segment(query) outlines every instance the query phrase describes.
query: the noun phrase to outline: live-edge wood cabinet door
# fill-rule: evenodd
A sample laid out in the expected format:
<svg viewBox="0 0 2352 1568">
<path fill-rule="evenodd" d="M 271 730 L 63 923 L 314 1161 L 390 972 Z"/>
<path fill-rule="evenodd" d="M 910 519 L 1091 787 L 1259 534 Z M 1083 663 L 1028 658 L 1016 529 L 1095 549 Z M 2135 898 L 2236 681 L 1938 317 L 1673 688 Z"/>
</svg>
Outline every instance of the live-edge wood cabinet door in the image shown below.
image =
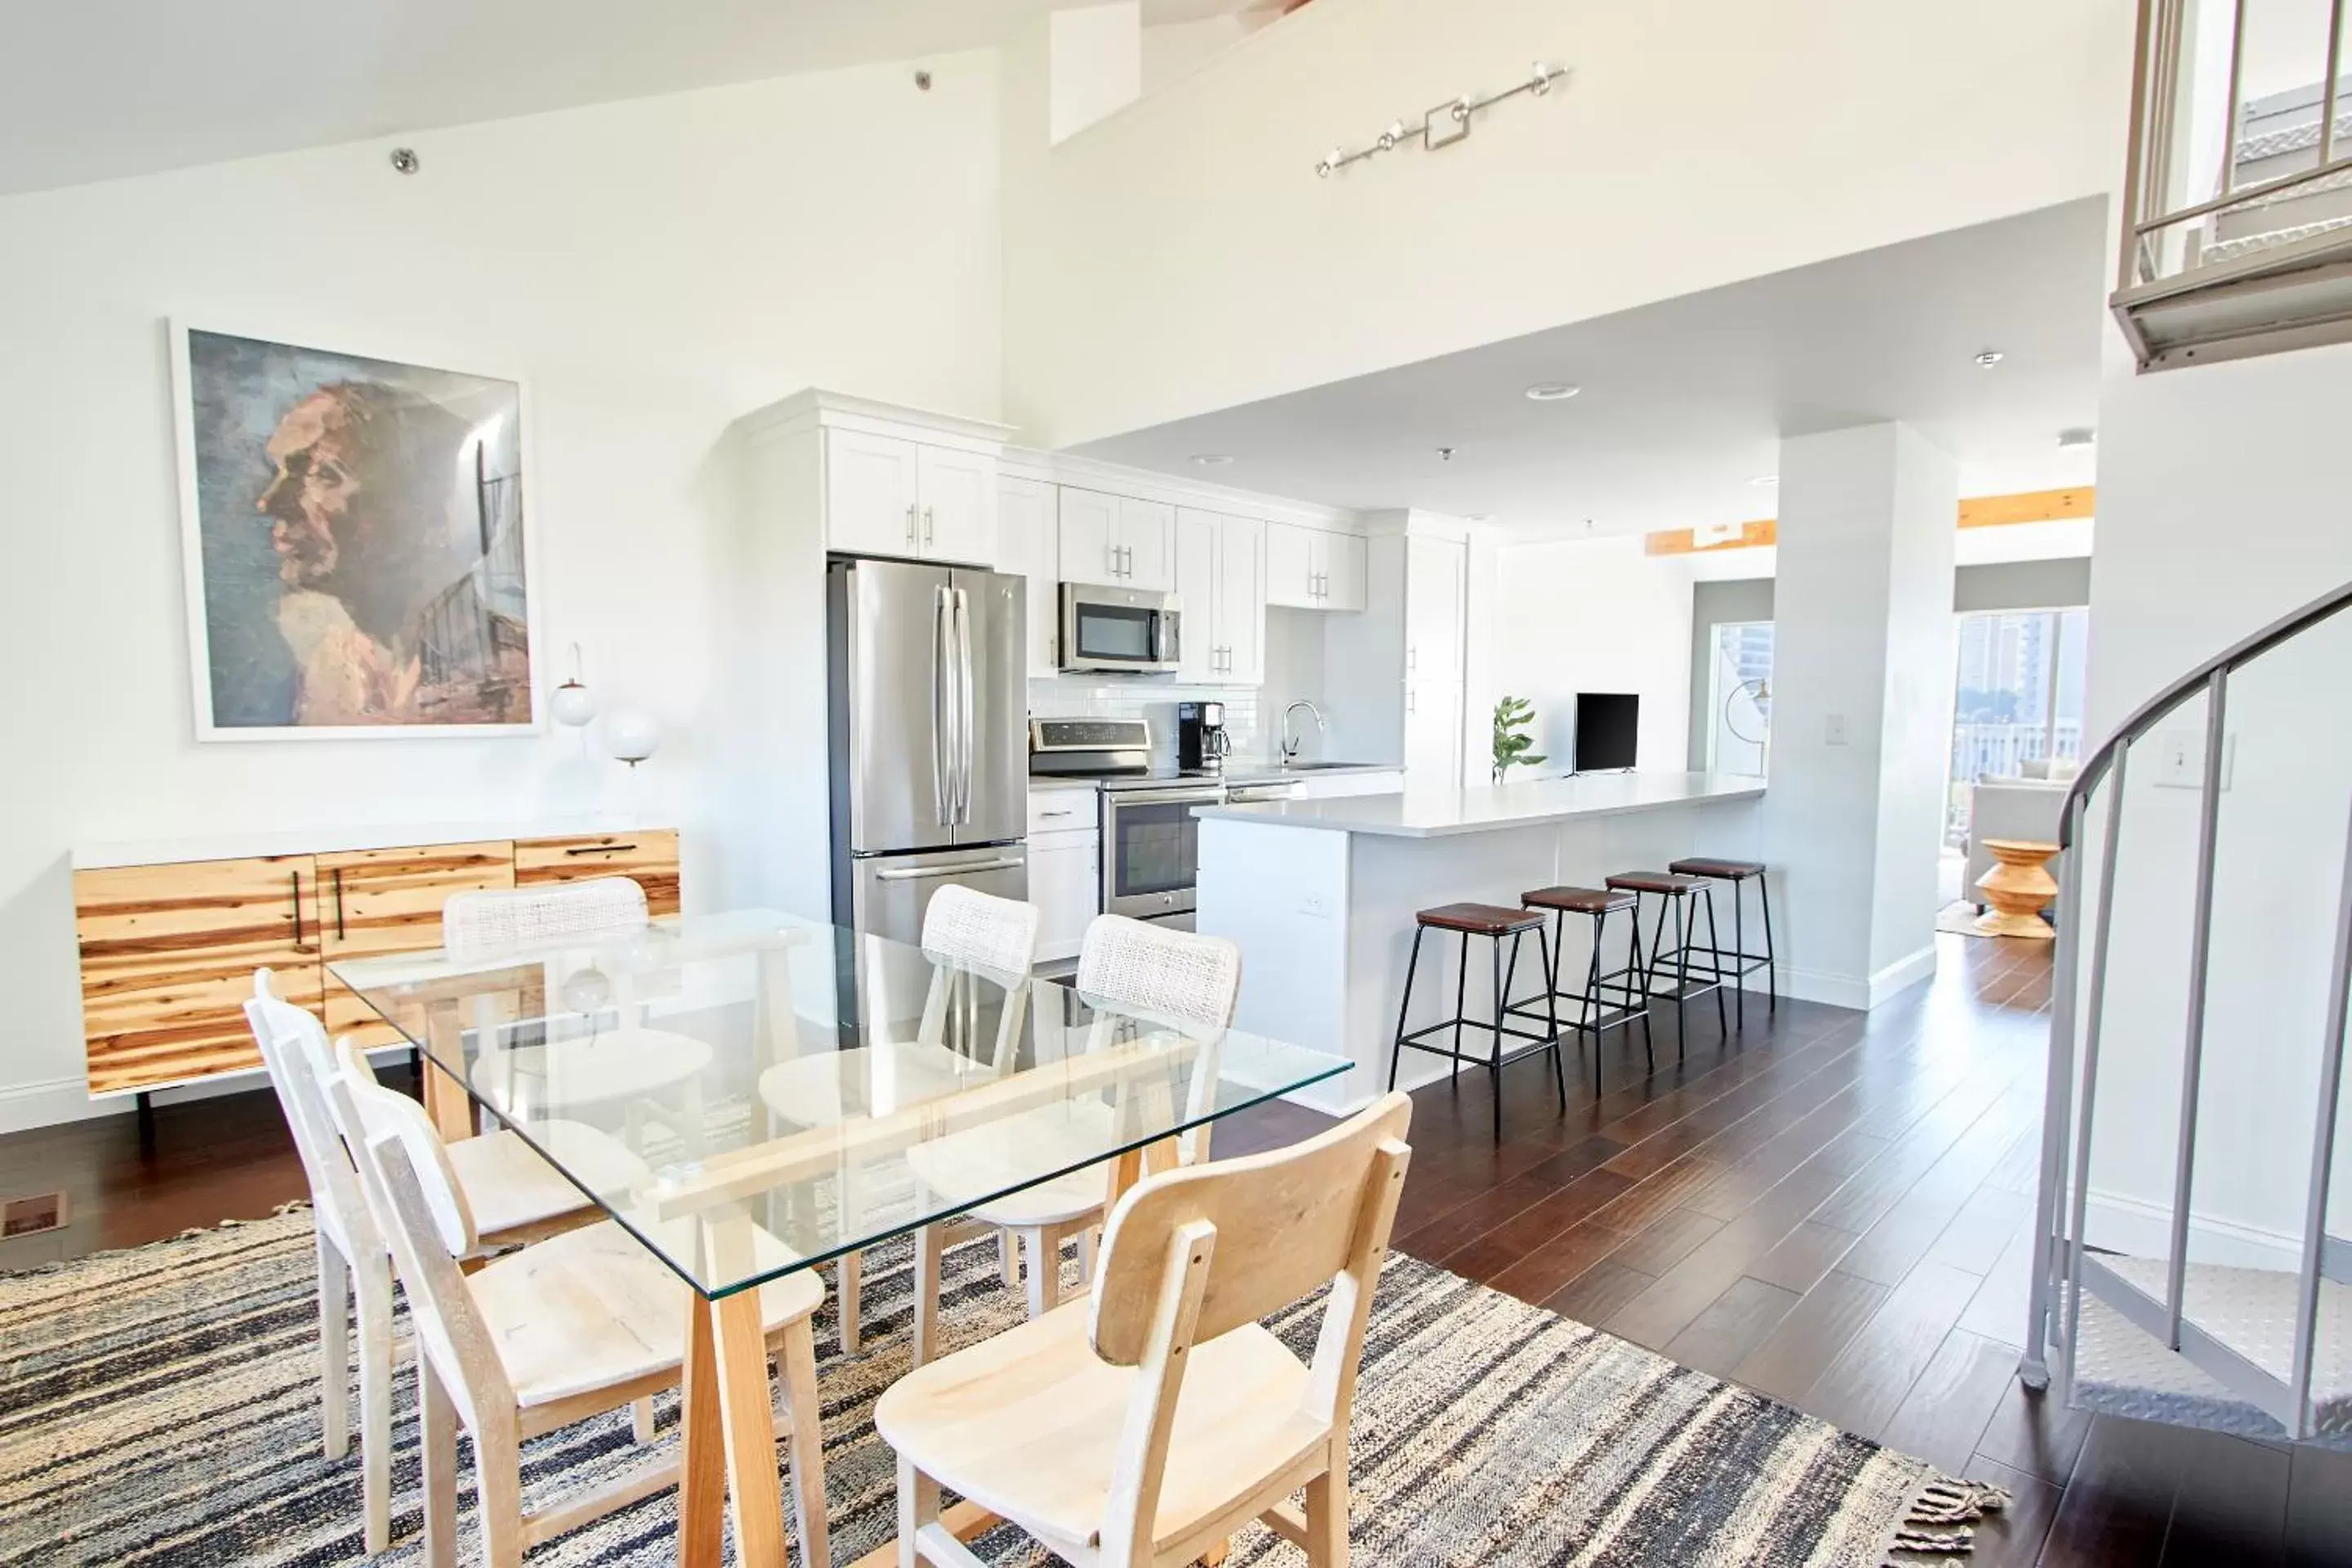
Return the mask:
<svg viewBox="0 0 2352 1568">
<path fill-rule="evenodd" d="M 513 847 L 516 886 L 531 887 L 610 876 L 627 877 L 636 881 L 646 893 L 650 916 L 677 915 L 682 909 L 677 831 L 669 828 L 625 833 L 517 840 Z"/>
<path fill-rule="evenodd" d="M 404 847 L 321 854 L 315 857 L 319 887 L 320 945 L 327 961 L 435 949 L 442 944 L 441 916 L 444 901 L 457 892 L 511 888 L 514 884 L 514 847 L 509 840 Z M 324 1016 L 330 1035 L 352 1034 L 365 1049 L 397 1043 L 403 1037 L 331 974 L 324 977 Z"/>
<path fill-rule="evenodd" d="M 89 1088 L 93 1096 L 126 1092 L 257 1068 L 261 1063 L 242 1009 L 257 967 L 272 967 L 278 994 L 300 1006 L 319 1008 L 322 976 L 319 901 L 313 857 L 298 855 L 84 869 L 74 874 Z"/>
</svg>

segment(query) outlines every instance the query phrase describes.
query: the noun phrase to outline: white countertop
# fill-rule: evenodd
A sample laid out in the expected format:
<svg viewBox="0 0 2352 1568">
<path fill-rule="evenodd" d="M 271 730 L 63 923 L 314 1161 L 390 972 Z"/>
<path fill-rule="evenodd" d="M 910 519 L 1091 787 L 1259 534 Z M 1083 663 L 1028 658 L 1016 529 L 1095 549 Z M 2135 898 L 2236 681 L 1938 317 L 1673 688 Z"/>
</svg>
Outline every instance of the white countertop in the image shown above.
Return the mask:
<svg viewBox="0 0 2352 1568">
<path fill-rule="evenodd" d="M 1748 775 L 1662 772 L 1595 774 L 1470 789 L 1411 789 L 1400 794 L 1197 807 L 1196 817 L 1403 837 L 1431 837 L 1542 825 L 1571 819 L 1761 798 L 1765 781 Z"/>
</svg>

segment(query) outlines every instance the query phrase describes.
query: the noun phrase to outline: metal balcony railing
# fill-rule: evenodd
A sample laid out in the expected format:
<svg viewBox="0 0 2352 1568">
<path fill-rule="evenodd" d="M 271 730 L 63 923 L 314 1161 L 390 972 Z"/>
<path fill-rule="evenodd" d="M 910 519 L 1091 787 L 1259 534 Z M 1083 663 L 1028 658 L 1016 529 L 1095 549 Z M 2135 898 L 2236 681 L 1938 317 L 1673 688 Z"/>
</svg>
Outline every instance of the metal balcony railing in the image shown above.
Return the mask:
<svg viewBox="0 0 2352 1568">
<path fill-rule="evenodd" d="M 2346 5 L 2327 0 L 2324 26 L 2293 25 L 2319 17 L 2309 0 L 2141 0 L 2120 262 L 2114 310 L 2144 370 L 2352 339 L 2352 91 L 2344 76 Z"/>
<path fill-rule="evenodd" d="M 2347 821 L 2315 1081 L 2274 1084 L 2281 1107 L 2317 1095 L 2296 1272 L 2191 1261 L 2190 1237 L 2203 1083 L 2220 818 L 2232 679 L 2249 664 L 2352 607 L 2349 584 L 2257 632 L 2183 676 L 2134 712 L 2085 762 L 2065 801 L 2059 837 L 2064 848 L 2093 847 L 2086 833 L 2095 802 L 2104 822 L 2095 854 L 2067 853 L 2063 865 L 2030 1321 L 2021 1375 L 2031 1388 L 2049 1387 L 2054 1368 L 2070 1405 L 2258 1436 L 2352 1445 L 2352 1244 L 2328 1234 L 2327 1216 L 2352 989 L 2352 815 Z M 2110 943 L 2127 776 L 2136 749 L 2164 720 L 2201 696 L 2207 704 L 2191 896 L 2186 1017 L 2167 1252 L 2159 1259 L 2095 1251 L 2086 1244 L 2094 1115 L 2110 983 Z"/>
</svg>

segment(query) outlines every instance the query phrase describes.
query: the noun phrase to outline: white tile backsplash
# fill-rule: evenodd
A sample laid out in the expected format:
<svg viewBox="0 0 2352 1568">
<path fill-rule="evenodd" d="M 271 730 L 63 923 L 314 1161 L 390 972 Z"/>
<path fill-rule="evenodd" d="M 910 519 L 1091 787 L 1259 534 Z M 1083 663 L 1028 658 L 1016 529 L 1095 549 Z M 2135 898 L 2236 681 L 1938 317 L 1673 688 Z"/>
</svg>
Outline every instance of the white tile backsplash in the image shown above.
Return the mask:
<svg viewBox="0 0 2352 1568">
<path fill-rule="evenodd" d="M 1177 750 L 1177 704 L 1182 701 L 1218 700 L 1226 705 L 1226 723 L 1234 756 L 1255 758 L 1272 754 L 1275 739 L 1261 727 L 1261 693 L 1258 688 L 1183 684 L 1150 677 L 1108 678 L 1059 677 L 1028 681 L 1029 714 L 1034 718 L 1103 717 L 1143 719 L 1150 724 L 1154 765 L 1174 766 Z"/>
</svg>

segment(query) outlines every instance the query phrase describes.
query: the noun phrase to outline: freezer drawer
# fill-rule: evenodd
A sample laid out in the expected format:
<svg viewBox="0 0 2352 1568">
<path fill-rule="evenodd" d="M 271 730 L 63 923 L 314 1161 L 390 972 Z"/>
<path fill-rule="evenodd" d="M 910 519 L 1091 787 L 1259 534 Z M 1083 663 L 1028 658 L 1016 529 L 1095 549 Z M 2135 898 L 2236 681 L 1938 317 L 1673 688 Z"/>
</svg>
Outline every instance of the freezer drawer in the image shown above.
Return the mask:
<svg viewBox="0 0 2352 1568">
<path fill-rule="evenodd" d="M 919 944 L 923 917 L 932 895 L 941 887 L 957 884 L 996 897 L 1025 901 L 1029 893 L 1026 845 L 1018 842 L 979 848 L 863 858 L 851 862 L 852 922 L 854 929 L 910 944 Z"/>
</svg>

